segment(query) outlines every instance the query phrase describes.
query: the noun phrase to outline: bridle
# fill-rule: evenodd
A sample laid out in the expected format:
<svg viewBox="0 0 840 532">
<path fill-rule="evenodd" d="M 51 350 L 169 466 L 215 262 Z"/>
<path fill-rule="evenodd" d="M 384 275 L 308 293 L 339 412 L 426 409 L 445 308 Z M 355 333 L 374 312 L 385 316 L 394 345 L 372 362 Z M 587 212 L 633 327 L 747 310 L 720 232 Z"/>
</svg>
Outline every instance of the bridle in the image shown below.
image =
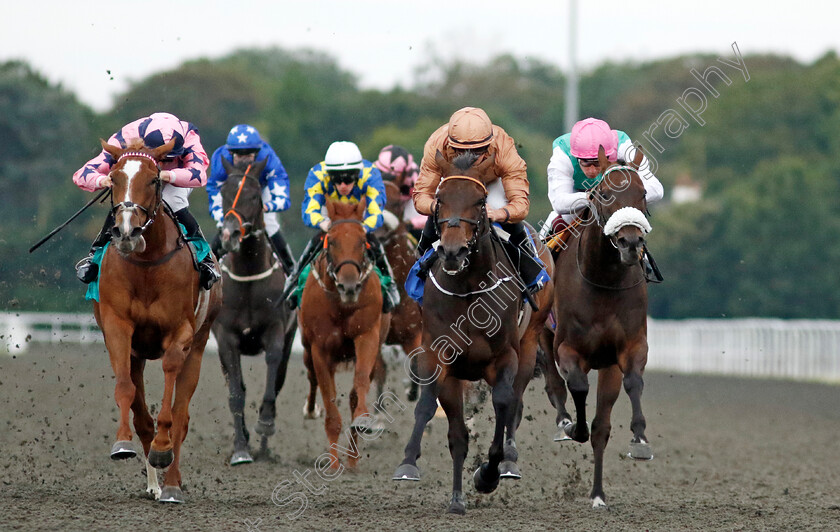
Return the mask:
<svg viewBox="0 0 840 532">
<path fill-rule="evenodd" d="M 160 168 L 157 161 L 148 153 L 130 151 L 120 155 L 117 161 L 118 162 L 127 157 L 137 157 L 147 159 L 153 163 L 157 171 L 157 175 L 153 180 L 155 187 L 155 192 L 154 207 L 150 209 L 130 201 L 125 201 L 115 204 L 113 201 L 113 195 L 111 195 L 111 213 L 115 218 L 119 210 L 138 210 L 144 214 L 146 218 L 146 222 L 140 227 L 140 234 L 142 234 L 154 221 L 162 200 L 161 189 L 162 191 L 162 183 L 160 177 Z"/>
<path fill-rule="evenodd" d="M 324 238 L 323 247 L 325 260 L 327 265 L 326 269 L 327 273 L 333 281 L 337 283 L 337 273 L 344 265 L 349 264 L 353 265 L 359 272 L 359 283 L 363 283 L 369 276 L 373 270 L 373 262 L 369 259 L 367 250 L 370 250 L 370 244 L 366 241 L 365 243 L 366 249 L 362 263 L 352 259 L 346 259 L 336 264 L 330 253 L 329 246 L 329 231 Z M 351 219 L 337 220 L 331 223 L 330 230 L 339 224 L 350 223 L 361 225 L 364 230 L 365 226 L 362 221 Z"/>
<path fill-rule="evenodd" d="M 461 222 L 467 223 L 475 227 L 473 234 L 466 244 L 470 254 L 474 253 L 477 249 L 479 236 L 481 236 L 485 228 L 484 222 L 487 218 L 487 210 L 486 206 L 487 196 L 487 190 L 484 184 L 477 179 L 468 176 L 456 175 L 444 177 L 438 187 L 433 217 L 436 236 L 439 240 L 442 234 L 441 227 L 442 223 L 447 223 L 447 227 L 460 227 Z M 480 186 L 484 193 L 484 197 L 482 201 L 479 215 L 477 219 L 466 218 L 458 216 L 452 216 L 442 221 L 439 214 L 440 206 L 439 192 L 440 186 L 446 181 L 451 179 L 456 180 L 464 180 L 472 182 Z"/>
<path fill-rule="evenodd" d="M 250 221 L 245 221 L 241 214 L 236 211 L 236 207 L 245 183 L 252 165 L 249 163 L 241 179 L 235 197 L 231 206 L 224 215 L 224 220 L 229 216 L 233 216 L 237 221 L 239 225 L 240 231 L 239 241 L 241 242 L 243 239 L 253 237 L 259 235 L 260 230 L 251 232 L 254 222 Z"/>
</svg>

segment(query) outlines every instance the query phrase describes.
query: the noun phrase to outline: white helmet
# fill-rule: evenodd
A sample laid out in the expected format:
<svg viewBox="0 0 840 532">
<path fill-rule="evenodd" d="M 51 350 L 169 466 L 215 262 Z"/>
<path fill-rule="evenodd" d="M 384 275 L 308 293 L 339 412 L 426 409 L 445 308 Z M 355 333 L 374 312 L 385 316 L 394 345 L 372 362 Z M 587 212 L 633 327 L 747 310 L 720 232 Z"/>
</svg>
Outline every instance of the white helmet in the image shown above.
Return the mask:
<svg viewBox="0 0 840 532">
<path fill-rule="evenodd" d="M 338 141 L 332 143 L 326 152 L 324 164 L 327 171 L 355 170 L 361 170 L 363 167 L 362 156 L 358 147 L 355 143 L 347 141 Z"/>
</svg>

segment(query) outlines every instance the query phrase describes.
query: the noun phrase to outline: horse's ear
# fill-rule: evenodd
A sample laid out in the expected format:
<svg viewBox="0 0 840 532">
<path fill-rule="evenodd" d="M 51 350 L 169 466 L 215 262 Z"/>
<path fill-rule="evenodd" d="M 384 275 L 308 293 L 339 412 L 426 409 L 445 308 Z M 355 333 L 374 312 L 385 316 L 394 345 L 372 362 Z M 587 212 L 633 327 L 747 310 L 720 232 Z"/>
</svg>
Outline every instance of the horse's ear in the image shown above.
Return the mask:
<svg viewBox="0 0 840 532">
<path fill-rule="evenodd" d="M 636 151 L 632 165 L 637 171 L 639 169 L 643 160 L 644 155 L 641 144 L 638 144 L 634 146 Z"/>
<path fill-rule="evenodd" d="M 445 157 L 440 150 L 437 150 L 435 156 L 435 161 L 437 165 L 441 170 L 442 175 L 449 175 L 449 171 L 452 166 L 451 164 Z"/>
<path fill-rule="evenodd" d="M 326 197 L 325 207 L 326 205 L 327 213 L 327 217 L 331 220 L 335 219 L 335 207 L 334 203 L 331 199 L 327 198 Z"/>
<path fill-rule="evenodd" d="M 261 175 L 268 161 L 268 160 L 267 156 L 266 158 L 262 160 L 255 163 L 254 164 L 252 169 L 257 176 Z"/>
<path fill-rule="evenodd" d="M 367 197 L 362 197 L 360 201 L 356 206 L 354 213 L 359 220 L 364 220 L 367 204 L 368 202 Z"/>
<path fill-rule="evenodd" d="M 123 151 L 122 148 L 108 144 L 105 140 L 100 138 L 100 142 L 104 151 L 111 155 L 115 159 L 117 159 L 120 153 Z"/>
<path fill-rule="evenodd" d="M 222 165 L 225 171 L 228 175 L 232 173 L 235 169 L 234 165 L 230 162 L 224 157 L 220 157 Z"/>
<path fill-rule="evenodd" d="M 603 146 L 599 146 L 598 157 L 600 167 L 602 172 L 608 168 L 611 163 L 606 157 L 605 150 Z"/>
<path fill-rule="evenodd" d="M 151 149 L 151 154 L 154 159 L 158 161 L 171 151 L 175 144 L 176 140 L 174 136 L 170 141 L 157 148 Z"/>
<path fill-rule="evenodd" d="M 487 183 L 493 179 L 495 175 L 490 179 L 484 179 L 484 176 L 493 171 L 495 164 L 496 153 L 495 152 L 491 154 L 483 161 L 477 166 L 477 170 L 478 170 L 483 182 Z"/>
</svg>

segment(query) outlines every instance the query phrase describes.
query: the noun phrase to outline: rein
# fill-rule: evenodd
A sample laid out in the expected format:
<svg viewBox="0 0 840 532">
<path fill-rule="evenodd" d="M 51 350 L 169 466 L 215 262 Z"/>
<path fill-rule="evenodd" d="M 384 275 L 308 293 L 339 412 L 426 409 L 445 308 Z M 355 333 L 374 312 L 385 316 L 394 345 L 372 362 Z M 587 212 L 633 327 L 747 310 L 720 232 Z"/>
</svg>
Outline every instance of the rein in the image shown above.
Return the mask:
<svg viewBox="0 0 840 532">
<path fill-rule="evenodd" d="M 247 167 L 245 172 L 242 177 L 236 194 L 233 202 L 229 210 L 225 213 L 224 218 L 232 214 L 237 220 L 240 227 L 240 235 L 239 239 L 240 243 L 245 237 L 246 227 L 250 227 L 251 224 L 245 222 L 240 214 L 235 209 L 239 199 L 250 170 L 251 168 L 251 163 Z"/>
<path fill-rule="evenodd" d="M 445 221 L 448 227 L 460 227 L 460 222 L 464 222 L 474 226 L 475 230 L 471 238 L 466 243 L 471 255 L 477 247 L 479 236 L 483 231 L 483 222 L 487 217 L 486 203 L 487 197 L 487 190 L 485 185 L 477 179 L 467 176 L 455 175 L 443 178 L 438 186 L 438 191 L 436 191 L 436 198 L 435 207 L 433 213 L 433 224 L 435 228 L 436 235 L 439 240 L 442 234 L 440 225 Z M 439 217 L 440 201 L 438 196 L 439 188 L 446 180 L 464 180 L 472 182 L 478 185 L 484 193 L 484 199 L 478 219 L 473 219 L 456 216 L 453 216 L 441 222 Z"/>
<path fill-rule="evenodd" d="M 327 264 L 327 273 L 334 282 L 338 281 L 336 277 L 337 273 L 344 265 L 349 264 L 353 265 L 359 272 L 359 282 L 364 283 L 373 271 L 373 265 L 367 256 L 367 251 L 365 253 L 365 259 L 360 263 L 352 259 L 347 259 L 335 265 L 329 251 L 329 232 L 324 237 L 323 247 L 325 260 Z M 365 226 L 362 221 L 351 219 L 343 219 L 332 222 L 330 228 L 343 223 L 352 223 L 360 225 L 364 228 Z M 313 269 L 314 275 L 319 284 L 326 292 L 330 292 L 322 282 L 317 272 L 317 269 Z M 370 245 L 366 240 L 365 244 L 366 250 L 370 249 Z"/>
</svg>

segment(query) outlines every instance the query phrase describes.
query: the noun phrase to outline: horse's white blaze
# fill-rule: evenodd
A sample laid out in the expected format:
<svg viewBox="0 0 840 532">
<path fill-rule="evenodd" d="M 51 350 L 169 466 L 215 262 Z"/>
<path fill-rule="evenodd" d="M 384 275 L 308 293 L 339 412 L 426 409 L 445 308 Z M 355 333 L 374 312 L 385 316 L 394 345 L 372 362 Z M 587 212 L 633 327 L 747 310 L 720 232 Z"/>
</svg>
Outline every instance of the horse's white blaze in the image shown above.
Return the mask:
<svg viewBox="0 0 840 532">
<path fill-rule="evenodd" d="M 156 473 L 156 469 L 151 466 L 147 459 L 145 459 L 146 470 L 147 476 L 147 488 L 146 492 L 153 495 L 156 500 L 160 498 L 161 493 L 161 489 L 158 483 Z"/>
<path fill-rule="evenodd" d="M 127 202 L 131 201 L 131 183 L 133 179 L 138 173 L 141 168 L 141 162 L 136 160 L 128 160 L 124 165 L 122 171 L 126 174 L 127 178 L 126 187 L 126 195 L 124 201 Z"/>
<path fill-rule="evenodd" d="M 633 207 L 623 207 L 614 212 L 606 223 L 603 230 L 606 236 L 611 236 L 615 234 L 622 228 L 629 225 L 637 227 L 645 234 L 649 233 L 652 229 L 650 224 L 642 211 Z"/>
</svg>

